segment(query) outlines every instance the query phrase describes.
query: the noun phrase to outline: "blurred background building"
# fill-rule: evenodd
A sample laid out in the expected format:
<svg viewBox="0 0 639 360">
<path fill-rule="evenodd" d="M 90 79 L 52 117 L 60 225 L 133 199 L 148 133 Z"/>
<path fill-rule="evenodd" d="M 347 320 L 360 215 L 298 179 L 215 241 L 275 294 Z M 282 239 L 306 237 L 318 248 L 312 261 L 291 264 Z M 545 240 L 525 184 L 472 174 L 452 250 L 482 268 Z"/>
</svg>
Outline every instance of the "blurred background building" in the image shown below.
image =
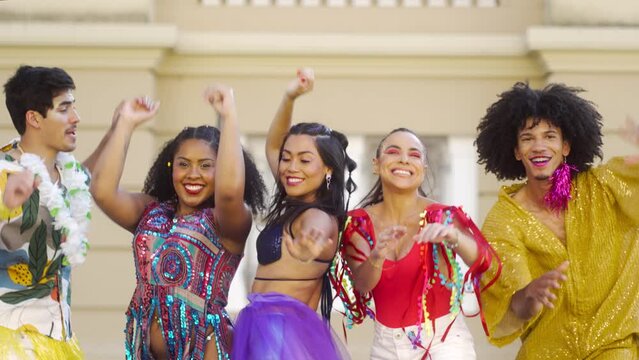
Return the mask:
<svg viewBox="0 0 639 360">
<path fill-rule="evenodd" d="M 82 159 L 93 149 L 111 122 L 112 111 L 122 98 L 148 94 L 162 101 L 160 113 L 152 123 L 137 131 L 131 146 L 123 180 L 125 188 L 139 190 L 159 146 L 185 126 L 216 122 L 211 108 L 201 99 L 202 90 L 211 82 L 225 82 L 235 88 L 245 146 L 251 149 L 272 189 L 263 153 L 264 135 L 286 85 L 301 65 L 315 68 L 316 86 L 312 94 L 299 99 L 294 117 L 297 121 L 320 121 L 349 135 L 349 153 L 361 164 L 355 175 L 360 188 L 351 204 L 355 203 L 371 185 L 371 160 L 380 136 L 399 126 L 411 128 L 423 137 L 434 174 L 433 198 L 460 205 L 480 224 L 496 197 L 499 183 L 475 163 L 474 137 L 477 123 L 497 95 L 521 80 L 538 87 L 550 82 L 562 82 L 589 90 L 583 96 L 597 103 L 605 121 L 605 157 L 629 152 L 617 131 L 627 115 L 639 116 L 639 4 L 634 0 L 181 0 L 0 0 L 0 80 L 4 83 L 20 64 L 63 67 L 75 78 L 77 106 L 81 116 L 78 157 Z M 73 271 L 73 322 L 88 359 L 122 359 L 124 312 L 135 283 L 130 243 L 131 235 L 120 229 L 96 209 L 90 233 L 92 244 L 87 263 Z M 229 308 L 234 313 L 243 307 L 256 263 L 254 246 L 251 242 L 232 287 Z M 467 320 L 473 330 L 479 359 L 513 359 L 519 344 L 500 349 L 488 345 L 476 318 Z M 372 336 L 371 321 L 349 333 L 348 344 L 355 359 L 366 359 Z M 17 135 L 3 105 L 0 111 L 0 138 L 8 140 Z M 341 332 L 340 315 L 334 317 L 335 329 Z"/>
</svg>

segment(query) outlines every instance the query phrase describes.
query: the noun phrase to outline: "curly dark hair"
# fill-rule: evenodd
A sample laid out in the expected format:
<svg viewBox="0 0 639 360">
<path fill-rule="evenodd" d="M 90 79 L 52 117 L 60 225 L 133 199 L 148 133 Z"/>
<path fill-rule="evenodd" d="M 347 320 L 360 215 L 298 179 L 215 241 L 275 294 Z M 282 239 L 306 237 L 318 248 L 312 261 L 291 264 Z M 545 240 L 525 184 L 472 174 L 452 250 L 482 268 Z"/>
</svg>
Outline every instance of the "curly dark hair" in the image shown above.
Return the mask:
<svg viewBox="0 0 639 360">
<path fill-rule="evenodd" d="M 175 137 L 167 142 L 165 144 L 149 171 L 144 184 L 143 192 L 154 197 L 159 201 L 174 201 L 177 197 L 172 178 L 172 169 L 169 165 L 173 160 L 179 146 L 185 141 L 191 139 L 196 139 L 203 140 L 209 143 L 211 148 L 217 153 L 220 139 L 220 132 L 217 128 L 210 126 L 201 126 L 197 127 L 186 127 Z M 243 149 L 243 153 L 245 169 L 245 178 L 244 201 L 251 209 L 254 216 L 265 210 L 266 189 L 261 175 L 257 169 L 253 159 L 249 153 Z M 211 199 L 213 207 L 215 199 Z"/>
<path fill-rule="evenodd" d="M 364 197 L 357 206 L 360 207 L 366 207 L 383 201 L 383 192 L 380 178 L 378 177 L 375 183 L 372 188 Z M 413 135 L 418 138 L 420 137 L 416 133 L 411 130 L 406 128 L 400 127 L 393 130 L 383 137 L 380 141 L 376 149 L 376 158 L 380 157 L 382 145 L 387 138 L 393 134 L 399 132 L 405 132 Z M 427 195 L 423 188 L 420 186 L 418 190 L 419 195 L 427 197 Z M 424 159 L 427 164 L 428 160 L 426 152 L 424 154 L 425 158 Z M 426 181 L 429 182 L 429 180 L 426 176 Z M 425 148 L 422 142 L 422 146 Z"/>
<path fill-rule="evenodd" d="M 514 157 L 514 150 L 517 145 L 518 134 L 524 127 L 528 119 L 533 119 L 533 126 L 544 120 L 561 129 L 564 139 L 570 144 L 571 150 L 566 159 L 567 163 L 576 167 L 579 172 L 591 168 L 595 157 L 602 159 L 602 118 L 593 103 L 578 96 L 583 89 L 571 87 L 561 84 L 551 84 L 540 90 L 531 89 L 527 83 L 518 82 L 509 90 L 499 95 L 499 100 L 490 106 L 477 127 L 478 133 L 475 143 L 479 157 L 478 162 L 485 165 L 485 171 L 494 173 L 499 180 L 512 180 L 523 179 L 526 175 L 524 165 Z"/>
<path fill-rule="evenodd" d="M 358 188 L 352 178 L 352 173 L 357 165 L 355 161 L 349 157 L 346 151 L 348 145 L 348 141 L 345 135 L 318 123 L 299 123 L 291 127 L 280 148 L 279 161 L 282 157 L 283 147 L 290 135 L 309 135 L 313 137 L 319 154 L 325 165 L 332 170 L 332 177 L 329 190 L 328 190 L 325 179 L 316 191 L 315 202 L 306 202 L 288 197 L 283 185 L 276 178 L 276 188 L 273 202 L 266 217 L 266 227 L 278 224 L 288 228 L 288 232 L 293 235 L 292 224 L 297 217 L 310 208 L 317 208 L 337 218 L 339 231 L 342 231 L 346 217 L 346 213 L 351 194 Z M 332 297 L 330 281 L 327 272 L 323 277 L 321 301 L 321 311 L 324 319 L 330 319 L 330 312 L 332 308 Z M 345 192 L 349 194 L 345 202 Z M 348 170 L 348 177 L 345 176 Z"/>
<path fill-rule="evenodd" d="M 18 68 L 16 72 L 4 85 L 4 90 L 6 98 L 5 103 L 14 125 L 19 134 L 23 135 L 26 130 L 26 121 L 25 114 L 30 110 L 38 111 L 43 117 L 47 117 L 47 111 L 53 107 L 53 98 L 68 90 L 75 90 L 75 85 L 71 77 L 61 68 L 36 67 L 24 65 Z"/>
</svg>

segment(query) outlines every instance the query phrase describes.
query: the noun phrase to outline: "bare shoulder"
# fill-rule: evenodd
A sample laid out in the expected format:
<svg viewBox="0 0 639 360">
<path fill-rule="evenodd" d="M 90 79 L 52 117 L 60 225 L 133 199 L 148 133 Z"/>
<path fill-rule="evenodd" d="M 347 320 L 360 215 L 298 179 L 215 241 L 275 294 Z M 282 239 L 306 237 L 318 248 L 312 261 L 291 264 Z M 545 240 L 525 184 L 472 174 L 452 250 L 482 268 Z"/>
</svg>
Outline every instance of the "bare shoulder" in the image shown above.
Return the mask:
<svg viewBox="0 0 639 360">
<path fill-rule="evenodd" d="M 419 203 L 423 209 L 432 205 L 446 205 L 441 203 L 440 202 L 430 198 L 424 197 L 419 197 Z"/>
<path fill-rule="evenodd" d="M 337 221 L 336 217 L 320 209 L 316 208 L 310 208 L 301 213 L 298 217 L 293 224 L 294 229 L 299 228 L 313 227 L 327 231 L 332 231 L 337 225 Z"/>
</svg>

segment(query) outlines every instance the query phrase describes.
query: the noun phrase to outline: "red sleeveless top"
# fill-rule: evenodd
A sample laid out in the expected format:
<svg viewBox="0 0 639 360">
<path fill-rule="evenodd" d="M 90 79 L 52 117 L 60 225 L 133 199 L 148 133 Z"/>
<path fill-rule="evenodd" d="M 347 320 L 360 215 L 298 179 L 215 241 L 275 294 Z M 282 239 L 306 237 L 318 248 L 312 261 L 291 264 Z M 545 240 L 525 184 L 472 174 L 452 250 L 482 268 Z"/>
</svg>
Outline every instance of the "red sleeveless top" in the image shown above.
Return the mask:
<svg viewBox="0 0 639 360">
<path fill-rule="evenodd" d="M 444 244 L 414 244 L 408 254 L 397 261 L 384 260 L 380 281 L 370 293 L 362 293 L 353 288 L 352 272 L 345 261 L 347 249 L 351 247 L 357 255 L 352 256 L 353 260 L 363 262 L 367 259 L 363 252 L 355 247 L 350 239 L 355 232 L 367 241 L 372 250 L 376 244 L 376 238 L 374 226 L 367 212 L 363 208 L 350 211 L 340 242 L 338 256 L 331 270 L 331 282 L 345 308 L 346 321 L 345 325 L 350 328 L 354 324 L 359 324 L 368 316 L 391 328 L 398 328 L 420 324 L 427 319 L 432 320 L 448 314 L 454 306 L 456 314 L 460 309 L 461 298 L 458 293 L 453 298 L 451 288 L 446 286 L 437 274 L 435 260 L 437 253 L 446 251 Z M 463 277 L 463 283 L 470 282 L 479 301 L 480 314 L 485 332 L 488 333 L 481 308 L 480 291 L 494 284 L 501 271 L 501 263 L 495 253 L 471 219 L 459 207 L 432 204 L 425 209 L 420 222 L 421 226 L 433 222 L 442 222 L 442 214 L 446 214 L 472 235 L 478 246 L 478 257 Z M 490 267 L 493 260 L 498 268 L 496 276 L 484 287 L 480 289 L 479 283 L 482 274 Z M 449 260 L 450 256 L 445 256 L 438 261 L 440 267 L 446 266 L 449 277 L 453 276 L 453 266 Z M 375 312 L 370 305 L 371 297 L 375 303 Z M 423 311 L 422 305 L 424 298 L 427 315 Z"/>
<path fill-rule="evenodd" d="M 388 260 L 384 261 L 380 280 L 372 291 L 375 307 L 376 320 L 386 327 L 397 328 L 415 325 L 418 321 L 418 305 L 416 301 L 421 295 L 425 276 L 425 272 L 422 265 L 422 257 L 420 253 L 420 245 L 415 243 L 407 255 L 397 261 Z M 375 230 L 369 216 L 364 209 L 355 209 L 349 213 L 351 220 L 343 235 L 343 241 L 348 244 L 353 233 L 355 232 L 363 236 L 365 240 L 372 241 L 374 249 L 376 242 Z M 427 295 L 427 301 L 431 318 L 436 318 L 449 314 L 451 291 L 437 281 Z"/>
</svg>

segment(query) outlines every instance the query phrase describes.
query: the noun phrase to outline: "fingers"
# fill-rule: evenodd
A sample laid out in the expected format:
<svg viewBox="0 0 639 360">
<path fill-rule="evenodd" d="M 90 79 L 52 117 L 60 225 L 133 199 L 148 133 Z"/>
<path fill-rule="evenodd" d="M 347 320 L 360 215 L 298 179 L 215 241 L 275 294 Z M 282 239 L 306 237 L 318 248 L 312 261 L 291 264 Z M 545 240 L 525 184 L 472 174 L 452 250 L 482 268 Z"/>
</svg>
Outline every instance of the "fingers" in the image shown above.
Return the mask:
<svg viewBox="0 0 639 360">
<path fill-rule="evenodd" d="M 639 145 L 639 125 L 630 117 L 626 117 L 625 127 L 622 131 L 622 136 L 628 141 L 637 145 Z"/>
<path fill-rule="evenodd" d="M 556 268 L 547 272 L 538 278 L 532 281 L 527 288 L 528 292 L 528 297 L 540 303 L 549 308 L 554 308 L 554 303 L 557 299 L 557 295 L 553 293 L 553 290 L 557 290 L 561 288 L 561 282 L 567 280 L 567 276 L 565 273 L 568 269 L 569 265 L 569 261 L 564 261 Z"/>
<path fill-rule="evenodd" d="M 213 84 L 206 88 L 203 95 L 205 99 L 212 104 L 216 102 L 221 102 L 226 99 L 234 98 L 234 93 L 232 88 L 226 85 L 222 84 Z"/>
<path fill-rule="evenodd" d="M 11 209 L 15 208 L 23 204 L 31 195 L 39 183 L 38 178 L 31 172 L 27 170 L 10 174 L 6 185 L 2 200 L 7 207 Z"/>
<path fill-rule="evenodd" d="M 318 257 L 326 247 L 334 244 L 334 240 L 325 236 L 323 231 L 315 228 L 312 228 L 307 230 L 303 230 L 297 238 L 293 239 L 289 236 L 285 236 L 284 240 L 287 247 L 292 256 L 304 262 L 309 262 Z"/>
<path fill-rule="evenodd" d="M 302 68 L 298 69 L 297 74 L 299 85 L 304 91 L 304 92 L 312 90 L 312 88 L 314 84 L 314 73 L 313 69 L 309 68 Z"/>
<path fill-rule="evenodd" d="M 566 277 L 565 273 L 568 269 L 569 265 L 569 261 L 564 261 L 554 270 L 560 274 L 559 278 L 563 281 L 567 280 L 567 275 Z"/>
<path fill-rule="evenodd" d="M 158 103 L 154 101 L 151 97 L 147 96 L 143 96 L 145 97 L 139 97 L 135 99 L 135 105 L 136 105 L 144 110 L 149 111 L 151 111 L 156 108 Z"/>
<path fill-rule="evenodd" d="M 378 239 L 378 243 L 401 239 L 407 232 L 407 227 L 399 225 L 393 225 L 395 226 L 390 226 L 386 228 L 379 234 Z"/>
<path fill-rule="evenodd" d="M 229 114 L 235 114 L 235 105 L 234 92 L 232 88 L 226 85 L 220 84 L 213 84 L 206 89 L 204 93 L 204 97 L 207 102 L 209 102 L 222 118 L 226 119 Z"/>
<path fill-rule="evenodd" d="M 428 242 L 437 243 L 441 243 L 445 238 L 450 236 L 454 230 L 452 227 L 445 225 L 437 223 L 429 223 L 416 234 L 413 238 L 416 242 L 423 243 Z"/>
<path fill-rule="evenodd" d="M 314 73 L 312 69 L 308 68 L 301 68 L 297 70 L 295 79 L 291 81 L 287 87 L 286 94 L 289 99 L 294 100 L 299 96 L 308 92 L 312 90 L 314 85 Z"/>
</svg>

